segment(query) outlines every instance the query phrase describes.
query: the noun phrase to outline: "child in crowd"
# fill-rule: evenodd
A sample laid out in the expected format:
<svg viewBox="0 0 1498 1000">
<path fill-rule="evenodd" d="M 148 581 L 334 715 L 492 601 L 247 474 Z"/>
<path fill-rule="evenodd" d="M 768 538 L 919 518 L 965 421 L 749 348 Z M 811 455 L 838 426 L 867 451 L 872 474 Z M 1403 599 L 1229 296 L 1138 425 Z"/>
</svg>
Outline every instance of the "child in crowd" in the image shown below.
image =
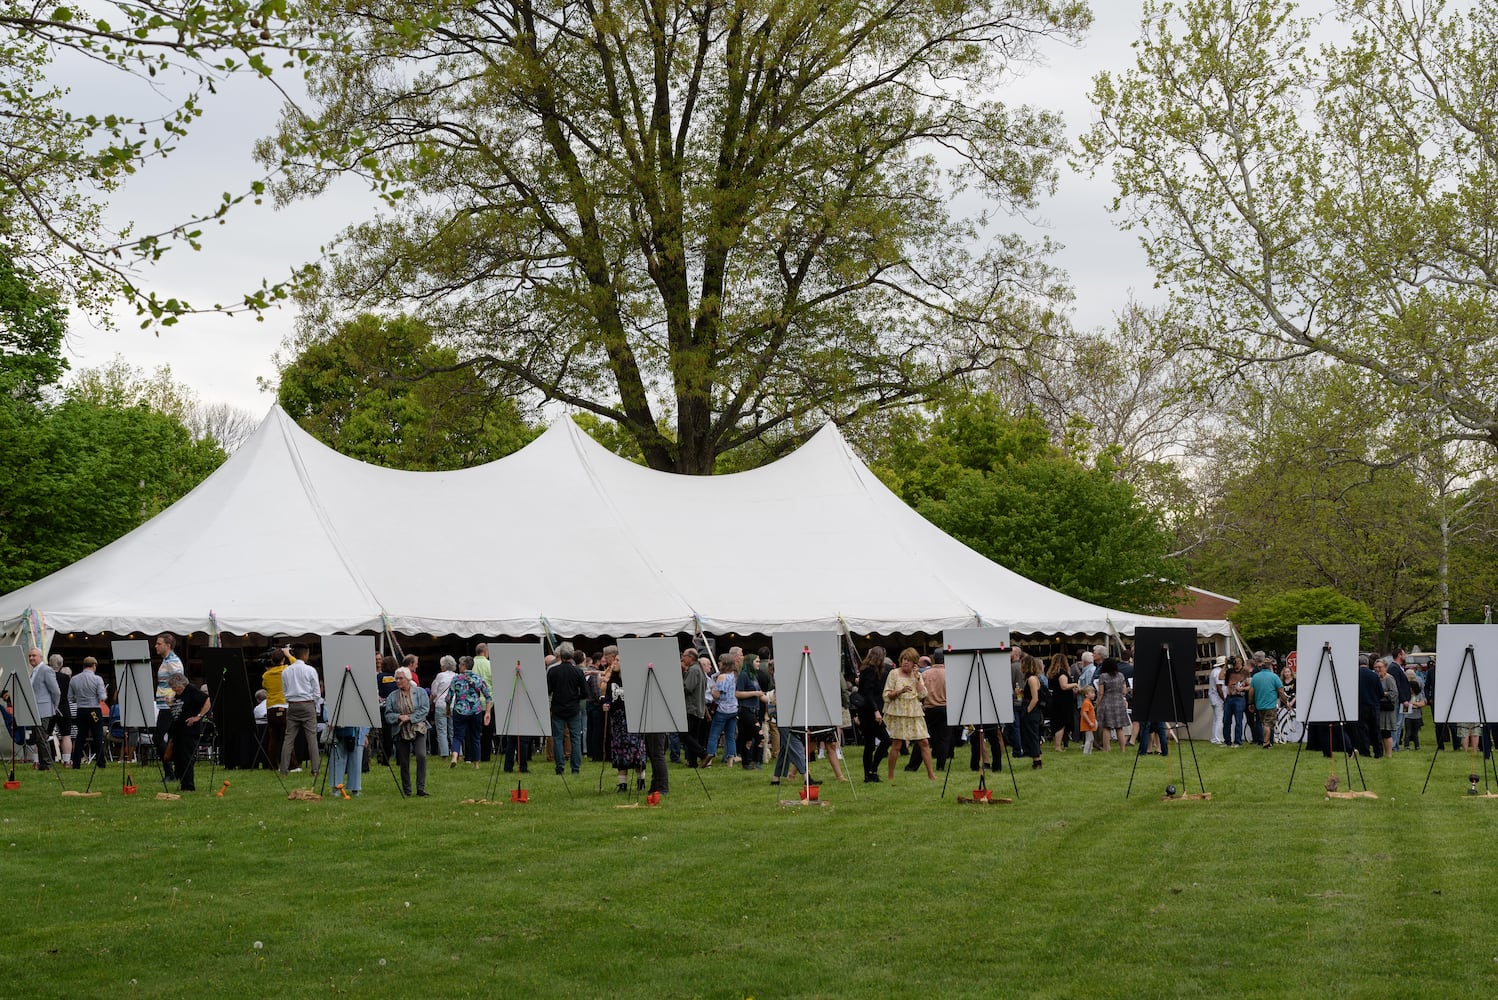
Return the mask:
<svg viewBox="0 0 1498 1000">
<path fill-rule="evenodd" d="M 1094 737 L 1097 727 L 1096 709 L 1094 704 L 1096 693 L 1094 686 L 1089 685 L 1082 688 L 1083 700 L 1080 711 L 1080 726 L 1084 739 L 1083 755 L 1092 753 Z"/>
<path fill-rule="evenodd" d="M 1419 736 L 1423 718 L 1423 709 L 1427 703 L 1423 691 L 1423 686 L 1412 669 L 1406 669 L 1406 675 L 1410 685 L 1411 695 L 1404 721 L 1402 741 L 1403 749 L 1420 750 Z"/>
</svg>

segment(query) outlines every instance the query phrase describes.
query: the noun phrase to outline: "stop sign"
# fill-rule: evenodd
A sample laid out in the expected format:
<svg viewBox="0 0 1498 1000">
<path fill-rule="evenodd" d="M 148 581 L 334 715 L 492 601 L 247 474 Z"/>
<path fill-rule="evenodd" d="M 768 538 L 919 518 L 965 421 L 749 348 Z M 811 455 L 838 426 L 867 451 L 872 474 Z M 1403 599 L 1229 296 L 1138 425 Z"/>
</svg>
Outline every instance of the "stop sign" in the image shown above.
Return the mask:
<svg viewBox="0 0 1498 1000">
<path fill-rule="evenodd" d="M 1292 670 L 1297 670 L 1297 651 L 1291 651 L 1287 656 L 1286 663 Z"/>
</svg>

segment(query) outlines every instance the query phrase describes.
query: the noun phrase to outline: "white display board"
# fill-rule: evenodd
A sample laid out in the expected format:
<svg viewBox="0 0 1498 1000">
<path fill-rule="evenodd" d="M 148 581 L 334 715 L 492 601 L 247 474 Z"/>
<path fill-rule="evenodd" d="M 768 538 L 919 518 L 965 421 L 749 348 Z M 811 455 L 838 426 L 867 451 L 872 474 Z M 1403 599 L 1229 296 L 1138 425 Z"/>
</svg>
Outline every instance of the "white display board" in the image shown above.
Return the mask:
<svg viewBox="0 0 1498 1000">
<path fill-rule="evenodd" d="M 1360 633 L 1358 625 L 1303 625 L 1298 628 L 1296 689 L 1297 713 L 1306 723 L 1356 721 L 1358 717 L 1359 682 L 1358 677 L 1358 648 Z M 1339 687 L 1343 707 L 1339 710 L 1337 697 Z"/>
<path fill-rule="evenodd" d="M 1436 723 L 1480 723 L 1485 717 L 1489 722 L 1498 721 L 1498 625 L 1476 624 L 1438 624 L 1437 643 L 1439 666 L 1436 700 L 1432 706 L 1433 718 Z"/>
<path fill-rule="evenodd" d="M 0 687 L 12 693 L 12 708 L 15 724 L 20 727 L 38 727 L 40 723 L 31 686 L 29 665 L 25 649 L 19 645 L 0 646 Z"/>
<path fill-rule="evenodd" d="M 541 737 L 551 735 L 550 714 L 543 646 L 539 640 L 531 643 L 489 643 L 489 649 L 494 707 L 493 723 L 497 734 L 503 736 Z"/>
<path fill-rule="evenodd" d="M 1014 719 L 1010 656 L 1010 629 L 1002 627 L 948 629 L 943 634 L 947 688 L 947 716 L 949 725 L 977 725 L 1010 724 Z"/>
<path fill-rule="evenodd" d="M 1006 627 L 974 627 L 949 629 L 942 633 L 943 645 L 949 650 L 963 651 L 1000 649 L 1007 653 L 1011 648 L 1010 629 Z"/>
<path fill-rule="evenodd" d="M 374 636 L 362 635 L 331 634 L 321 636 L 322 672 L 325 702 L 332 726 L 378 729 L 384 724 L 378 703 L 378 676 L 375 664 L 376 640 Z"/>
<path fill-rule="evenodd" d="M 628 729 L 634 734 L 685 732 L 688 728 L 678 640 L 669 638 L 625 638 L 618 641 L 621 673 Z"/>
<path fill-rule="evenodd" d="M 840 665 L 840 640 L 837 632 L 778 632 L 771 637 L 775 667 L 775 695 L 777 724 L 781 727 L 827 728 L 841 726 Z"/>
<path fill-rule="evenodd" d="M 113 640 L 111 645 L 116 686 L 121 713 L 121 726 L 128 728 L 154 728 L 158 714 L 155 703 L 155 673 L 151 663 L 150 644 L 144 640 Z"/>
</svg>

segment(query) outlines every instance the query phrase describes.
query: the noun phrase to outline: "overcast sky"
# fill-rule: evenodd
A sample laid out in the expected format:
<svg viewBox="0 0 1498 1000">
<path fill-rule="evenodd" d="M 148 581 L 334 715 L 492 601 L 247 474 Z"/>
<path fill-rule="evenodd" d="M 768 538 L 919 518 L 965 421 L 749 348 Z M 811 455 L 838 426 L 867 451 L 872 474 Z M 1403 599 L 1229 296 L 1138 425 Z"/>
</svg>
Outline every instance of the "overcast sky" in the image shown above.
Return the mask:
<svg viewBox="0 0 1498 1000">
<path fill-rule="evenodd" d="M 119 353 L 139 369 L 169 364 L 176 378 L 206 402 L 229 402 L 262 416 L 273 400 L 256 386 L 257 377 L 274 377 L 272 356 L 292 328 L 296 313 L 291 307 L 270 311 L 260 323 L 252 317 L 186 317 L 175 327 L 157 332 L 142 332 L 134 315 L 121 313 L 118 331 L 96 329 L 75 316 L 68 340 L 68 353 L 74 369 L 105 364 Z M 263 278 L 279 279 L 298 263 L 309 261 L 347 224 L 373 214 L 375 201 L 360 188 L 350 183 L 330 194 L 277 211 L 267 204 L 235 208 L 225 226 L 208 227 L 202 252 L 174 248 L 150 274 L 149 286 L 200 305 L 236 301 Z M 272 131 L 280 109 L 280 95 L 260 81 L 242 78 L 223 86 L 178 152 L 166 161 L 150 164 L 110 201 L 111 218 L 136 221 L 139 232 L 178 221 L 184 213 L 213 206 L 225 191 L 241 191 L 259 174 L 251 154 L 254 142 Z M 1055 262 L 1069 273 L 1076 291 L 1074 322 L 1083 329 L 1107 325 L 1129 296 L 1154 302 L 1153 279 L 1135 239 L 1118 231 L 1106 209 L 1111 189 L 1106 176 L 1089 179 L 1064 168 L 1057 195 L 1042 206 L 1039 216 L 1047 235 L 1066 246 Z M 1095 2 L 1095 24 L 1087 40 L 1076 49 L 1055 43 L 1045 49 L 1045 65 L 1032 68 L 1001 92 L 1007 102 L 1035 104 L 1063 112 L 1072 138 L 1092 120 L 1086 94 L 1094 73 L 1129 67 L 1139 14 L 1139 3 Z M 82 72 L 70 84 L 80 105 L 101 87 L 116 96 L 121 80 Z"/>
</svg>

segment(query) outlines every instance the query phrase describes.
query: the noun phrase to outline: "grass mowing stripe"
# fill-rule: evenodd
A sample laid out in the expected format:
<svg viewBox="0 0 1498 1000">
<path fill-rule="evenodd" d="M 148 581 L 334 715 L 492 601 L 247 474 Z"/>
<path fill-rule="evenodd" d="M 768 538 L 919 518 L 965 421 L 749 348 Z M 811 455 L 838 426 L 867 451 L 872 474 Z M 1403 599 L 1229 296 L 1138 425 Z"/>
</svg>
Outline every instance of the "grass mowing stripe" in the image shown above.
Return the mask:
<svg viewBox="0 0 1498 1000">
<path fill-rule="evenodd" d="M 12 916 L 0 953 L 0 980 L 12 996 L 483 996 L 743 997 L 889 995 L 1106 997 L 1423 996 L 1479 995 L 1498 987 L 1498 951 L 1485 915 L 1498 910 L 1490 847 L 1498 801 L 1466 797 L 1467 756 L 1443 753 L 1428 795 L 1419 795 L 1431 751 L 1362 764 L 1378 800 L 1326 801 L 1324 759 L 1303 754 L 1293 791 L 1285 792 L 1295 751 L 1197 747 L 1212 802 L 1161 803 L 1165 783 L 1180 784 L 1178 758 L 1140 760 L 1132 797 L 1125 798 L 1133 757 L 1047 753 L 1042 771 L 1020 767 L 1020 801 L 1010 806 L 956 806 L 977 776 L 956 769 L 945 801 L 925 778 L 901 773 L 894 785 L 823 786 L 825 808 L 782 807 L 764 772 L 706 771 L 709 800 L 691 772 L 678 768 L 662 808 L 619 809 L 629 798 L 573 780 L 573 799 L 550 772 L 529 775 L 530 806 L 460 804 L 485 792 L 490 771 L 432 769 L 431 799 L 402 800 L 381 768 L 367 776 L 365 795 L 351 802 L 289 803 L 270 774 L 237 772 L 224 799 L 204 791 L 175 802 L 123 795 L 106 781 L 102 799 L 61 798 L 49 776 L 22 771 L 22 790 L 0 793 L 0 876 Z M 1010 792 L 1006 773 L 990 780 L 1000 795 Z"/>
</svg>

